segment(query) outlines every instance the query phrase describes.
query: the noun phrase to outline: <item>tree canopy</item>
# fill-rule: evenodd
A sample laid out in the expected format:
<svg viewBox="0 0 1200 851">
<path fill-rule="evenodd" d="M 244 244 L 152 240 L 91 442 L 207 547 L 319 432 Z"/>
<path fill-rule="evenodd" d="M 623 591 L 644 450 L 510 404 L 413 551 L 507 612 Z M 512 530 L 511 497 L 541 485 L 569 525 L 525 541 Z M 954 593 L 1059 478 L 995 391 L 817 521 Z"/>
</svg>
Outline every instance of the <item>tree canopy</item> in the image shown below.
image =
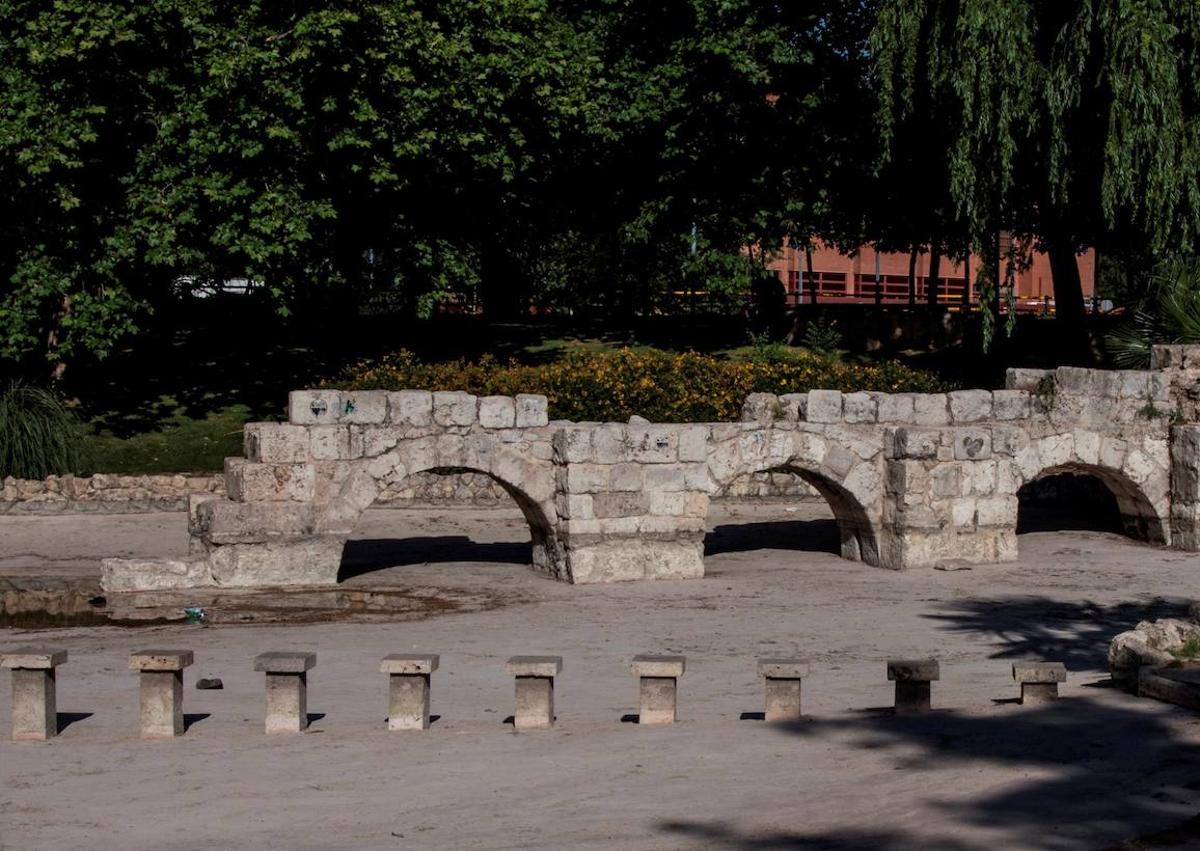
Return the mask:
<svg viewBox="0 0 1200 851">
<path fill-rule="evenodd" d="M 229 279 L 242 278 L 283 313 L 373 303 L 419 316 L 447 302 L 475 305 L 502 319 L 538 305 L 632 316 L 687 288 L 739 297 L 784 238 L 820 238 L 838 245 L 932 246 L 951 255 L 985 247 L 1000 228 L 1027 237 L 1060 258 L 1087 244 L 1156 251 L 1194 246 L 1200 222 L 1197 6 L 1156 0 L 832 0 L 770 5 L 746 0 L 578 0 L 337 0 L 315 6 L 286 0 L 149 0 L 142 2 L 0 0 L 0 360 L 49 365 L 106 353 L 148 323 L 160 306 Z"/>
</svg>

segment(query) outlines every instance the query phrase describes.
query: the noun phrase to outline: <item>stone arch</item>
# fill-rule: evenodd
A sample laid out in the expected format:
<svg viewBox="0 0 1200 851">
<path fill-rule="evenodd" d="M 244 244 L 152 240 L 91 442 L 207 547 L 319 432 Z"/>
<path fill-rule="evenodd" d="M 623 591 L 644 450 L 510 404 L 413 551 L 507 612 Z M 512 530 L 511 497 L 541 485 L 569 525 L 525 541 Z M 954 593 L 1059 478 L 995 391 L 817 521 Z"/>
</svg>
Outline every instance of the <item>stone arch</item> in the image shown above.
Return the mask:
<svg viewBox="0 0 1200 851">
<path fill-rule="evenodd" d="M 1105 486 L 1115 498 L 1125 533 L 1130 537 L 1154 544 L 1167 544 L 1170 540 L 1169 504 L 1169 465 L 1165 440 L 1161 449 L 1163 459 L 1155 458 L 1158 449 L 1148 444 L 1089 432 L 1078 431 L 1072 434 L 1053 435 L 1033 441 L 1021 458 L 1022 486 L 1055 475 L 1066 474 L 1091 476 Z"/>
<path fill-rule="evenodd" d="M 732 445 L 719 447 L 710 460 L 710 476 L 713 482 L 712 495 L 719 495 L 739 477 L 765 472 L 785 472 L 798 476 L 820 493 L 830 507 L 838 526 L 841 556 L 846 559 L 865 562 L 874 566 L 883 566 L 880 542 L 882 476 L 876 459 L 864 459 L 845 446 L 816 434 L 779 432 L 774 434 L 764 431 L 744 434 Z M 731 455 L 737 458 L 736 463 L 729 463 Z"/>
<path fill-rule="evenodd" d="M 1090 476 L 1105 486 L 1115 499 L 1124 531 L 1129 537 L 1155 544 L 1167 544 L 1169 539 L 1169 525 L 1167 519 L 1161 516 L 1142 488 L 1137 485 L 1126 473 L 1099 465 L 1076 462 L 1068 462 L 1043 468 L 1034 476 L 1025 480 L 1022 487 L 1043 479 L 1062 474 Z"/>
<path fill-rule="evenodd" d="M 415 474 L 428 473 L 443 475 L 477 473 L 491 478 L 511 497 L 521 511 L 530 530 L 533 567 L 556 578 L 569 580 L 567 564 L 557 532 L 554 474 L 552 463 L 535 461 L 502 446 L 490 435 L 468 434 L 400 441 L 394 447 L 374 457 L 339 465 L 329 481 L 331 497 L 317 514 L 317 529 L 321 534 L 342 536 L 343 543 L 349 538 L 362 515 L 377 499 L 384 490 Z"/>
</svg>

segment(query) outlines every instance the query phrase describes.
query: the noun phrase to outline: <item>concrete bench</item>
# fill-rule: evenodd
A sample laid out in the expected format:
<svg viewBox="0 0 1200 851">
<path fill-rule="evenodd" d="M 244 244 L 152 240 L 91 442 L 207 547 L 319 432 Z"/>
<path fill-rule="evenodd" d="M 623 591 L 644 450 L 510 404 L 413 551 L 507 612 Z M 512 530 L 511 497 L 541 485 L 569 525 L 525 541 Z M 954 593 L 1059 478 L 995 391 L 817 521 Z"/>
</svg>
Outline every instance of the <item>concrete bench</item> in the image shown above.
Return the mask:
<svg viewBox="0 0 1200 851">
<path fill-rule="evenodd" d="M 183 670 L 194 663 L 193 651 L 188 650 L 151 650 L 134 651 L 129 658 L 129 669 L 139 672 L 139 709 L 141 738 L 169 738 L 182 735 L 184 731 L 183 702 Z"/>
<path fill-rule="evenodd" d="M 68 650 L 23 646 L 0 655 L 0 666 L 11 669 L 12 691 L 11 736 L 14 741 L 31 740 L 46 740 L 57 736 L 56 668 L 68 660 Z"/>
<path fill-rule="evenodd" d="M 1064 663 L 1041 661 L 1013 662 L 1012 669 L 1013 679 L 1021 685 L 1021 705 L 1046 703 L 1058 699 L 1058 683 L 1066 681 L 1066 671 Z"/>
<path fill-rule="evenodd" d="M 439 667 L 439 656 L 434 654 L 390 654 L 381 660 L 381 672 L 389 674 L 389 705 L 388 726 L 389 730 L 427 730 L 430 723 L 430 676 Z"/>
<path fill-rule="evenodd" d="M 895 682 L 895 714 L 909 714 L 929 711 L 931 707 L 931 682 L 940 679 L 939 662 L 933 658 L 923 660 L 892 660 L 887 662 L 887 679 Z"/>
<path fill-rule="evenodd" d="M 801 692 L 802 680 L 809 675 L 809 664 L 806 660 L 783 658 L 764 658 L 757 661 L 757 671 L 765 680 L 765 721 L 781 721 L 798 720 L 802 717 L 801 704 Z"/>
<path fill-rule="evenodd" d="M 562 670 L 562 656 L 513 656 L 506 661 L 506 672 L 515 678 L 515 689 L 516 707 L 514 717 L 514 728 L 519 729 L 549 728 L 554 724 L 554 679 Z"/>
<path fill-rule="evenodd" d="M 274 651 L 260 654 L 254 659 L 254 670 L 264 672 L 266 676 L 266 706 L 265 729 L 266 733 L 293 733 L 302 732 L 308 727 L 307 700 L 307 671 L 316 665 L 316 652 L 290 652 Z"/>
<path fill-rule="evenodd" d="M 633 657 L 631 664 L 631 672 L 640 678 L 639 689 L 639 724 L 657 724 L 674 723 L 677 718 L 677 679 L 685 673 L 686 658 L 682 656 L 638 655 Z"/>
</svg>

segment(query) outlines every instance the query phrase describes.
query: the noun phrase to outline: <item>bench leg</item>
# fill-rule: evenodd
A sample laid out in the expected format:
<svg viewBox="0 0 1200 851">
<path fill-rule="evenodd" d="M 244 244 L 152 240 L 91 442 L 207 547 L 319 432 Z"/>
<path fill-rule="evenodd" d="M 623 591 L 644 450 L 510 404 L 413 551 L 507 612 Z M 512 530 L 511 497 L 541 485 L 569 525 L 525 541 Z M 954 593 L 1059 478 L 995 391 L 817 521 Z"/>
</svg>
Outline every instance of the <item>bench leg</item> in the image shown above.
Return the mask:
<svg viewBox="0 0 1200 851">
<path fill-rule="evenodd" d="M 801 679 L 767 678 L 765 688 L 765 721 L 792 721 L 801 719 Z"/>
<path fill-rule="evenodd" d="M 282 674 L 266 673 L 266 717 L 265 728 L 267 733 L 293 733 L 302 732 L 308 727 L 307 706 L 307 673 L 286 673 Z"/>
<path fill-rule="evenodd" d="M 549 728 L 554 724 L 554 677 L 516 676 L 515 681 L 516 710 L 514 716 L 514 728 L 519 729 Z"/>
<path fill-rule="evenodd" d="M 429 728 L 430 694 L 430 676 L 426 674 L 390 674 L 390 699 L 388 723 L 389 730 L 423 730 Z"/>
<path fill-rule="evenodd" d="M 56 675 L 54 669 L 18 669 L 12 669 L 12 737 L 13 741 L 30 740 L 46 740 L 54 737 L 57 733 L 56 690 Z"/>
<path fill-rule="evenodd" d="M 182 671 L 141 671 L 140 676 L 140 725 L 142 738 L 168 738 L 182 735 L 184 731 Z"/>
<path fill-rule="evenodd" d="M 925 712 L 931 710 L 931 683 L 927 681 L 906 681 L 898 680 L 895 684 L 895 714 L 909 714 Z"/>
<path fill-rule="evenodd" d="M 1051 702 L 1058 698 L 1058 683 L 1021 683 L 1021 705 L 1030 705 Z"/>
<path fill-rule="evenodd" d="M 674 723 L 677 718 L 677 680 L 673 677 L 640 677 L 640 705 L 639 724 L 657 724 Z"/>
</svg>

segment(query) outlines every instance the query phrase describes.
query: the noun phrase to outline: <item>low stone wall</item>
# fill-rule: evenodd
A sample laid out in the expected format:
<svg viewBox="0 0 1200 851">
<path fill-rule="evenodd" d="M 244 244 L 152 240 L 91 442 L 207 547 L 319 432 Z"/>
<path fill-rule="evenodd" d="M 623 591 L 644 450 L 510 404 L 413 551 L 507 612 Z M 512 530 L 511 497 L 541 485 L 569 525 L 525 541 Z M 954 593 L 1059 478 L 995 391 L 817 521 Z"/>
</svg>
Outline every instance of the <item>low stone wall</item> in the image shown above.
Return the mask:
<svg viewBox="0 0 1200 851">
<path fill-rule="evenodd" d="M 90 477 L 52 476 L 44 480 L 24 480 L 7 477 L 0 484 L 0 513 L 48 514 L 73 512 L 134 513 L 153 511 L 186 511 L 189 496 L 196 494 L 225 495 L 224 475 L 220 474 L 188 475 L 153 475 L 131 476 L 99 474 Z"/>
<path fill-rule="evenodd" d="M 98 474 L 92 477 L 52 476 L 44 480 L 4 479 L 0 488 L 0 514 L 52 514 L 78 512 L 122 514 L 158 511 L 186 511 L 188 498 L 192 493 L 225 496 L 224 474 L 129 476 Z M 511 504 L 511 498 L 494 479 L 480 473 L 441 474 L 416 472 L 381 493 L 376 505 L 394 507 L 433 505 L 466 505 L 480 507 L 502 507 Z M 730 499 L 759 498 L 763 499 L 820 500 L 819 494 L 799 476 L 785 472 L 762 472 L 738 478 L 721 496 Z"/>
</svg>

